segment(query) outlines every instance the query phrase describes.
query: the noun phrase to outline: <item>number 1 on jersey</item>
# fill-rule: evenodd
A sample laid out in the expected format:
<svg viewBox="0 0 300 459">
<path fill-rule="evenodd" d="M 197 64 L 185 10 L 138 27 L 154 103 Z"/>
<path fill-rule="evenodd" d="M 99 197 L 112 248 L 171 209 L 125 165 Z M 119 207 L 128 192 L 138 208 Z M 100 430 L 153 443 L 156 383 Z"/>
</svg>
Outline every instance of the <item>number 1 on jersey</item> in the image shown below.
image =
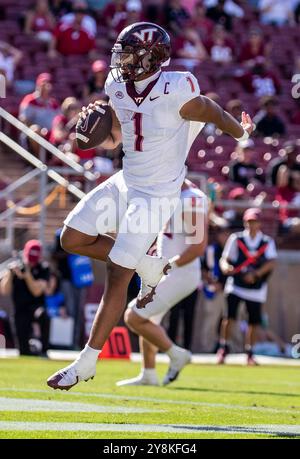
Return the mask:
<svg viewBox="0 0 300 459">
<path fill-rule="evenodd" d="M 142 147 L 144 138 L 142 135 L 142 113 L 135 113 L 132 119 L 134 120 L 134 124 L 135 144 L 135 150 L 138 151 L 143 151 Z"/>
</svg>

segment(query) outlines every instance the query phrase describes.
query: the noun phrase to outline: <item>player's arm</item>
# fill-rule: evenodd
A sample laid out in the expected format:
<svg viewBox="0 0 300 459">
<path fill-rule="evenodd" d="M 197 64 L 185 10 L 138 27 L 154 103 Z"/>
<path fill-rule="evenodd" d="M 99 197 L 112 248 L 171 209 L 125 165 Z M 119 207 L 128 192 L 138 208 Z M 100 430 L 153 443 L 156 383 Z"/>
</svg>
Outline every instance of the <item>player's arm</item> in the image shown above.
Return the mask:
<svg viewBox="0 0 300 459">
<path fill-rule="evenodd" d="M 231 115 L 220 107 L 217 103 L 205 96 L 200 95 L 184 104 L 179 112 L 180 116 L 185 120 L 202 122 L 215 124 L 217 128 L 230 135 L 234 138 L 239 140 L 245 136 L 247 137 L 254 130 L 254 126 L 249 115 L 244 112 L 242 114 L 242 120 L 241 124 Z"/>
<path fill-rule="evenodd" d="M 208 233 L 208 226 L 207 217 L 205 217 L 204 225 L 203 238 L 198 242 L 189 244 L 188 248 L 181 253 L 182 254 L 176 256 L 172 258 L 171 262 L 175 264 L 176 267 L 180 267 L 184 266 L 189 263 L 190 263 L 204 254 L 207 245 Z M 196 216 L 192 216 L 192 218 L 197 218 Z"/>
<path fill-rule="evenodd" d="M 219 262 L 219 264 L 220 268 L 224 275 L 229 275 L 233 273 L 234 269 L 234 267 L 231 263 L 232 261 L 237 259 L 238 254 L 237 253 L 237 248 L 236 235 L 233 233 L 228 239 L 223 250 L 222 256 Z"/>
</svg>

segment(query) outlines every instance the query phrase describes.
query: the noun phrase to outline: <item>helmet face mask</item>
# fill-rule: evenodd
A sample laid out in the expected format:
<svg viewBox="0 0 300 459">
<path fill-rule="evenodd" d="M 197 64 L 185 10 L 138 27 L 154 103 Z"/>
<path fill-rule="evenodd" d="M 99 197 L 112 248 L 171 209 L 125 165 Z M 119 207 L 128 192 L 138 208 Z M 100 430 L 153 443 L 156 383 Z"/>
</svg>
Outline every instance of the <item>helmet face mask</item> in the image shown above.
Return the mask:
<svg viewBox="0 0 300 459">
<path fill-rule="evenodd" d="M 159 70 L 164 62 L 168 61 L 170 54 L 170 40 L 168 34 L 159 26 L 149 23 L 137 23 L 128 27 L 121 32 L 115 44 L 112 49 L 111 68 L 111 73 L 116 82 L 128 82 L 146 78 L 149 75 Z"/>
</svg>

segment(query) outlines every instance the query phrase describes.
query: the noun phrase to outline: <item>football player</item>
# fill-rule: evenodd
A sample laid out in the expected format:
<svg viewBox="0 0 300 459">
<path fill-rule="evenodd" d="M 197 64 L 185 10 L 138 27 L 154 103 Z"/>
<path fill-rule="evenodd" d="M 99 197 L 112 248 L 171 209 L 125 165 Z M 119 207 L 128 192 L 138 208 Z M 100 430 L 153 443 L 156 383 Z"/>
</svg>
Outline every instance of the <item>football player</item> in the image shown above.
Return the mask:
<svg viewBox="0 0 300 459">
<path fill-rule="evenodd" d="M 138 309 L 136 299 L 131 301 L 125 313 L 125 322 L 132 331 L 140 336 L 140 348 L 143 360 L 141 373 L 135 378 L 119 381 L 117 386 L 136 385 L 158 385 L 159 383 L 155 368 L 155 359 L 157 348 L 168 355 L 170 359 L 169 369 L 163 380 L 163 385 L 167 385 L 175 380 L 184 366 L 191 361 L 191 352 L 178 346 L 170 340 L 165 331 L 160 325 L 162 319 L 169 310 L 180 302 L 191 297 L 190 301 L 195 301 L 194 297 L 201 280 L 201 272 L 200 257 L 205 251 L 207 239 L 207 217 L 208 205 L 206 195 L 186 179 L 182 187 L 181 196 L 184 212 L 178 206 L 165 230 L 159 233 L 157 241 L 157 249 L 158 255 L 167 257 L 172 267 L 168 275 L 163 277 L 157 286 L 155 298 L 145 309 Z M 174 221 L 177 217 L 183 221 L 183 231 L 172 232 L 175 228 Z M 193 241 L 192 236 L 197 232 L 200 237 Z"/>
<path fill-rule="evenodd" d="M 128 285 L 135 270 L 143 280 L 136 307 L 142 308 L 152 300 L 157 284 L 170 267 L 167 257 L 151 257 L 146 254 L 159 232 L 170 218 L 179 200 L 181 187 L 185 176 L 185 160 L 192 143 L 206 122 L 214 123 L 220 129 L 238 140 L 246 140 L 254 128 L 250 116 L 243 112 L 241 125 L 217 104 L 201 94 L 197 80 L 190 72 L 162 71 L 162 67 L 169 63 L 171 49 L 169 36 L 165 30 L 156 24 L 142 22 L 130 25 L 122 31 L 112 49 L 111 70 L 106 82 L 105 89 L 110 101 L 113 117 L 112 131 L 101 145 L 105 149 L 115 149 L 122 141 L 124 153 L 123 169 L 98 186 L 83 198 L 65 220 L 61 238 L 62 247 L 69 252 L 87 256 L 107 262 L 107 273 L 105 291 L 95 318 L 88 342 L 75 362 L 51 376 L 46 383 L 52 388 L 69 389 L 80 381 L 94 378 L 98 356 L 113 327 L 117 324 L 124 310 Z M 90 110 L 97 110 L 96 104 L 82 110 L 81 117 L 85 118 Z M 116 238 L 111 237 L 111 233 L 116 233 Z"/>
</svg>

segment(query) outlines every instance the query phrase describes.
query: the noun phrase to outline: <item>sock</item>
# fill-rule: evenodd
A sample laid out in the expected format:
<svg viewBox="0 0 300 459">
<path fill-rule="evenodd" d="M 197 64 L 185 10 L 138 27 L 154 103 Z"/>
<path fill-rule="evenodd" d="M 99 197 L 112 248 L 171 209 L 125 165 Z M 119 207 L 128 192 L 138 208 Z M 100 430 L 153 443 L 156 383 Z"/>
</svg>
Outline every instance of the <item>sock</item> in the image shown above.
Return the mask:
<svg viewBox="0 0 300 459">
<path fill-rule="evenodd" d="M 84 348 L 80 353 L 79 356 L 76 360 L 79 365 L 84 367 L 89 366 L 95 365 L 98 359 L 98 356 L 101 351 L 93 348 L 86 344 Z"/>
<path fill-rule="evenodd" d="M 171 359 L 177 358 L 178 356 L 178 352 L 182 352 L 184 350 L 178 346 L 174 344 L 173 344 L 167 352 L 166 350 L 166 353 L 170 358 Z"/>
<path fill-rule="evenodd" d="M 142 373 L 142 375 L 146 377 L 148 380 L 148 378 L 151 379 L 157 379 L 156 369 L 154 368 L 143 368 Z"/>
</svg>

